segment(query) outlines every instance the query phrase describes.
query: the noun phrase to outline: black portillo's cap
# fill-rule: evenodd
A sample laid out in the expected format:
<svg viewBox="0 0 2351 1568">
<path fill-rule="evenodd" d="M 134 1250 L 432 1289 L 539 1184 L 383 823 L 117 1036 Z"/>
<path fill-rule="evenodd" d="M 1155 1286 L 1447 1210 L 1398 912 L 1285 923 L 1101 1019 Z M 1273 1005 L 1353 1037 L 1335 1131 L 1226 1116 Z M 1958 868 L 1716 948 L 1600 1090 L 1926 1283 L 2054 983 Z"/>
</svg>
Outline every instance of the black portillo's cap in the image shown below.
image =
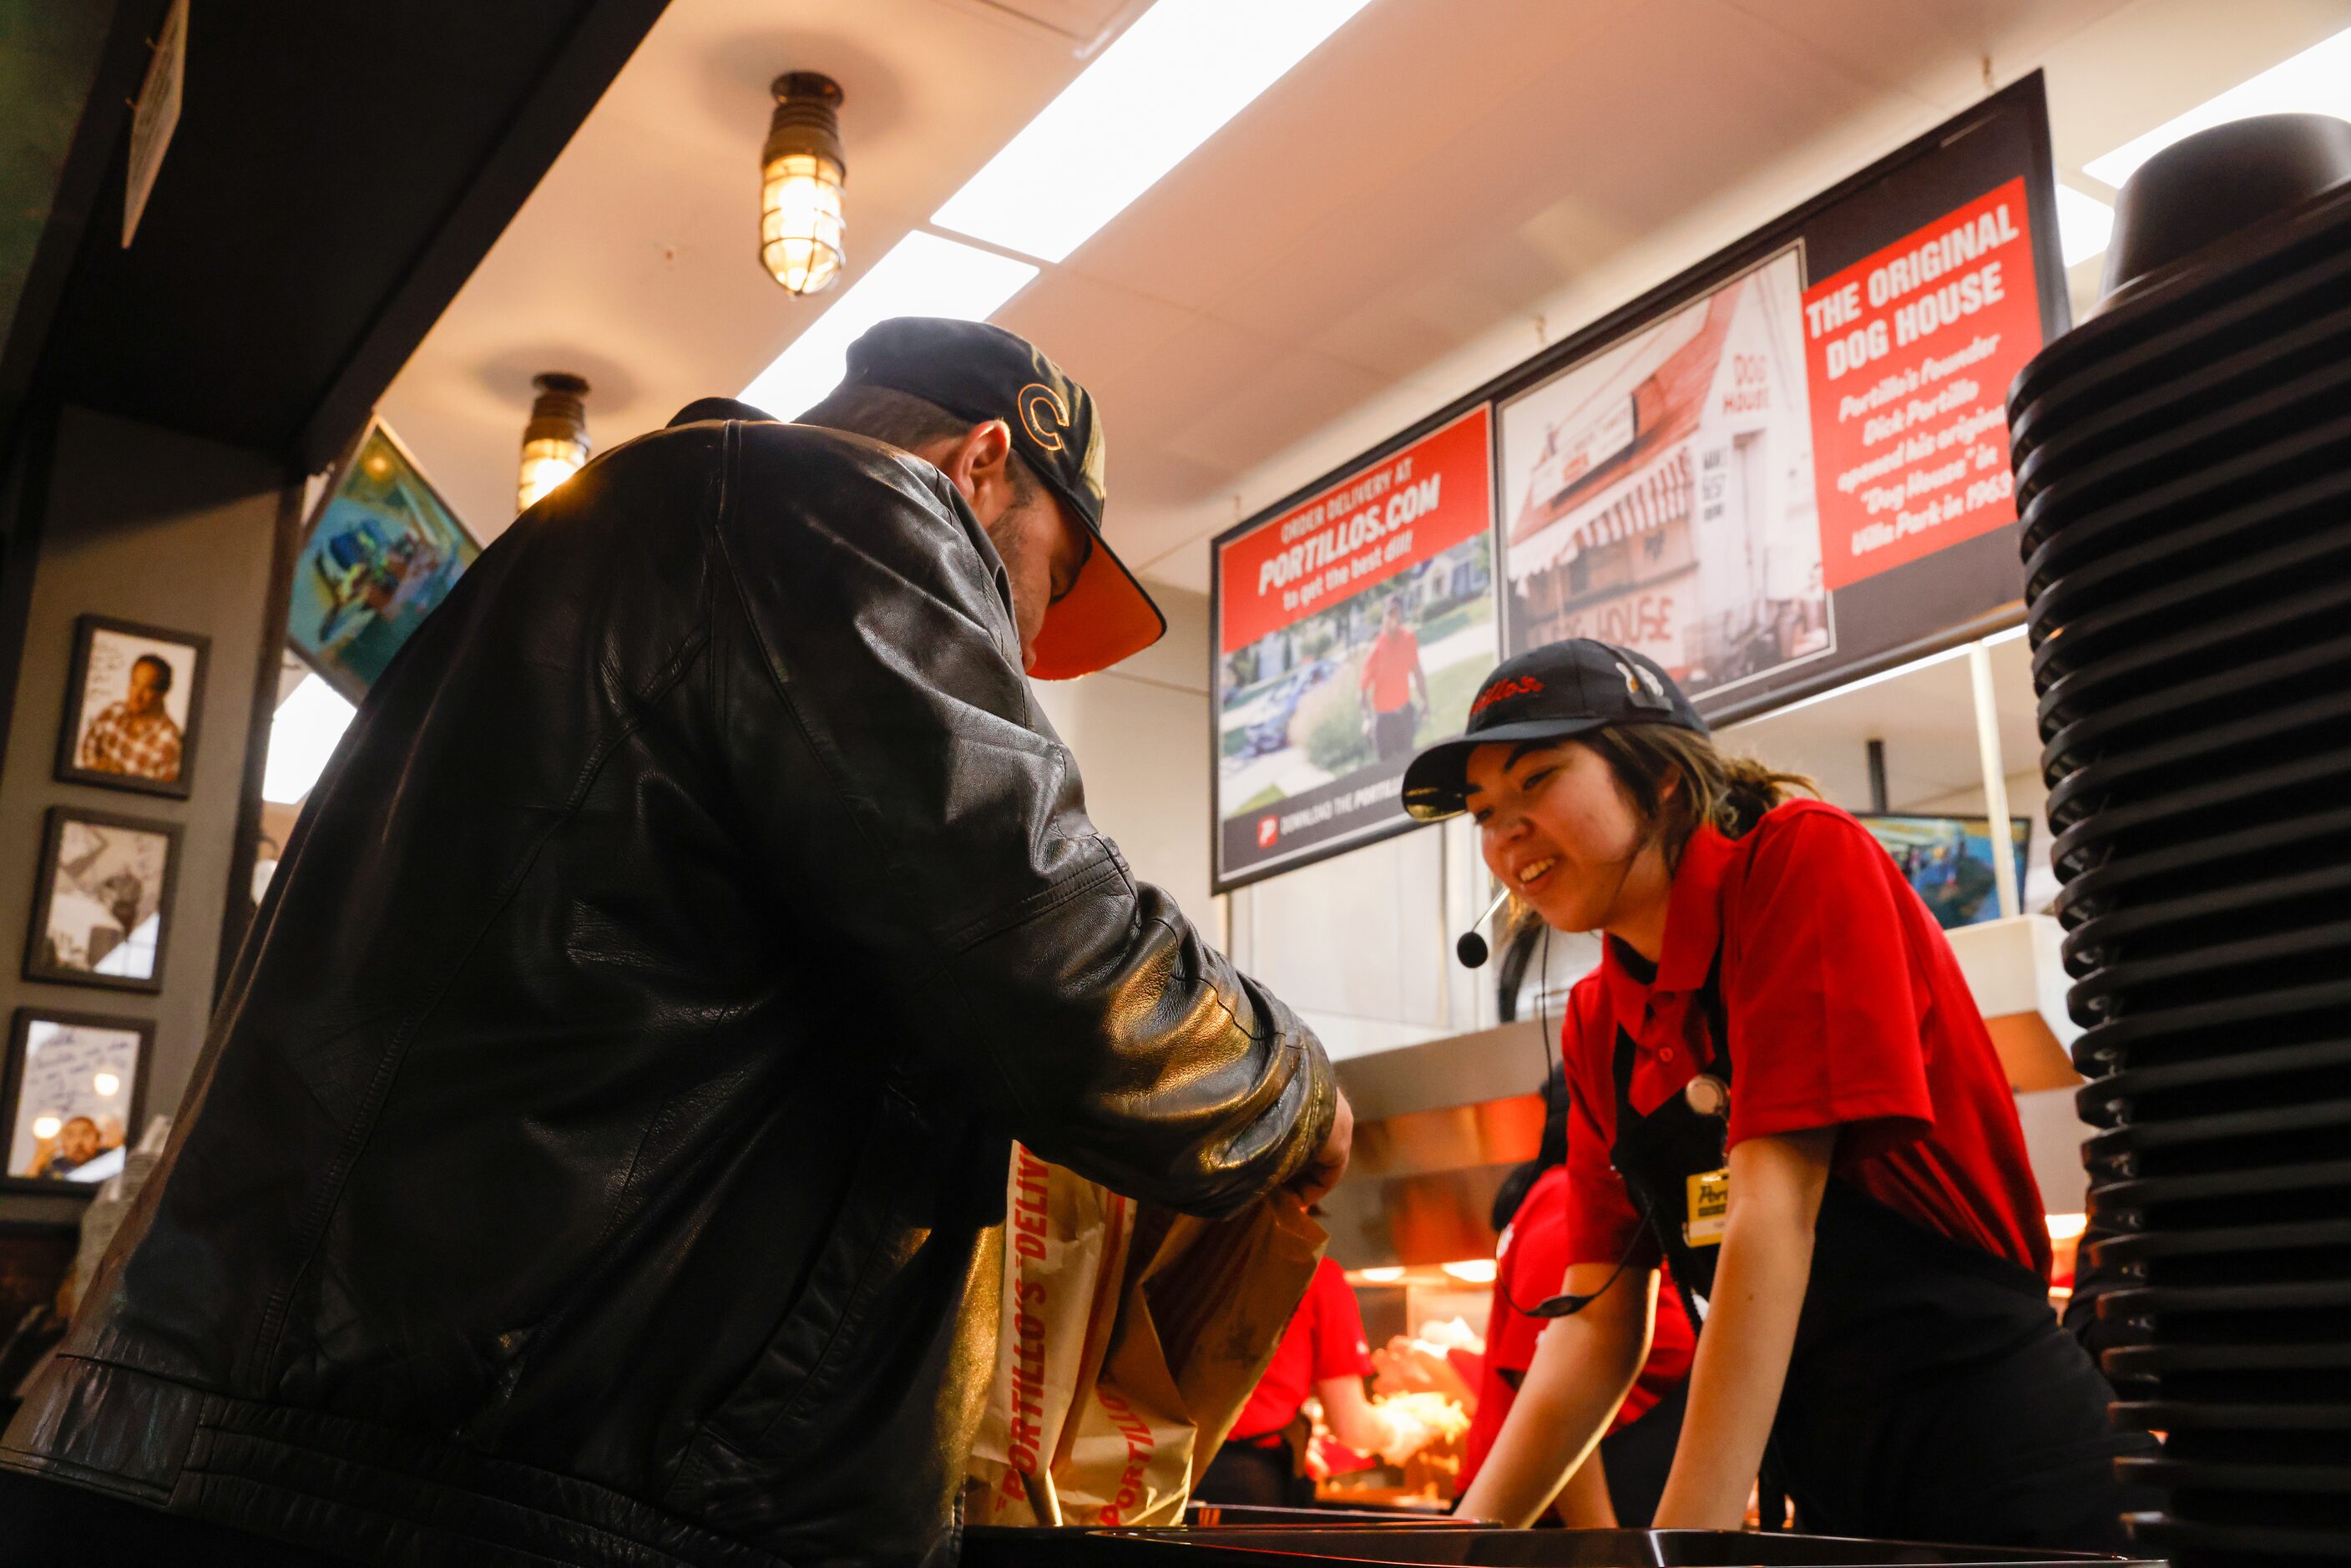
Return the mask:
<svg viewBox="0 0 2351 1568">
<path fill-rule="evenodd" d="M 1706 734 L 1708 727 L 1677 685 L 1654 661 L 1635 651 L 1589 639 L 1571 639 L 1540 647 L 1499 664 L 1479 687 L 1464 734 L 1435 745 L 1416 755 L 1403 777 L 1402 804 L 1418 821 L 1438 821 L 1465 810 L 1466 767 L 1470 755 L 1479 745 L 1563 740 L 1614 724 L 1653 723 Z"/>
<path fill-rule="evenodd" d="M 1050 609 L 1037 640 L 1032 674 L 1046 679 L 1070 678 L 1108 666 L 1148 647 L 1165 633 L 1165 622 L 1152 599 L 1110 549 L 1102 533 L 1106 500 L 1104 437 L 1097 409 L 1089 393 L 1024 338 L 985 322 L 906 316 L 879 322 L 850 345 L 843 385 L 873 385 L 905 392 L 971 421 L 1005 420 L 1016 451 L 1093 535 L 1093 548 L 1074 586 Z"/>
</svg>

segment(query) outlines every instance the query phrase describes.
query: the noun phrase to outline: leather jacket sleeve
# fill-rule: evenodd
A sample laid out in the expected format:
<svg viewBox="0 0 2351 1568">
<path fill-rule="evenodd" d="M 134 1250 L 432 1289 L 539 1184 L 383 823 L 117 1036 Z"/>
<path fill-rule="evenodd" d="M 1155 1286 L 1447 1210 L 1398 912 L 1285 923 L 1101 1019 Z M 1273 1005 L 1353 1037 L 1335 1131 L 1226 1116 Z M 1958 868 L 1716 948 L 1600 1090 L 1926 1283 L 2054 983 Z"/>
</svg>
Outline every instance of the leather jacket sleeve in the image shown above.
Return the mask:
<svg viewBox="0 0 2351 1568">
<path fill-rule="evenodd" d="M 891 448 L 807 426 L 730 423 L 716 509 L 714 646 L 719 653 L 723 745 L 766 869 L 808 915 L 805 941 L 839 945 L 837 972 L 881 1037 L 916 1042 L 897 1075 L 913 1100 L 975 1096 L 1035 1152 L 1129 1195 L 1205 1214 L 1227 1213 L 1290 1178 L 1319 1147 L 1332 1120 L 1335 1088 L 1321 1044 L 1288 1009 L 1211 949 L 1163 891 L 1135 881 L 1116 848 L 1087 819 L 1075 762 L 1035 707 L 1020 663 L 1004 571 L 991 544 L 943 474 Z"/>
</svg>

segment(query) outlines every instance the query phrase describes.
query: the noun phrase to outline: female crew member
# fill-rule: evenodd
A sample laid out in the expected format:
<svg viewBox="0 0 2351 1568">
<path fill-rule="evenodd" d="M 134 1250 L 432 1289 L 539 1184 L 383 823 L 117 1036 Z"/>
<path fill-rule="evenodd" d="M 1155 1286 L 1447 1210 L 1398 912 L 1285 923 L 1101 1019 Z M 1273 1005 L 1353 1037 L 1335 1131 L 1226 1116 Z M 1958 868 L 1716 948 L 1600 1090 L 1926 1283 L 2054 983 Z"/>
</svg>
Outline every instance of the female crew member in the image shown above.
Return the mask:
<svg viewBox="0 0 2351 1568">
<path fill-rule="evenodd" d="M 1593 1447 L 1642 1364 L 1660 1255 L 1686 1291 L 1707 1301 L 1680 1441 L 1655 1522 L 1661 1527 L 1736 1528 L 1766 1454 L 1803 1528 L 1823 1532 L 2067 1548 L 2118 1548 L 2129 1497 L 2114 1478 L 2113 1456 L 2151 1443 L 2109 1428 L 2105 1382 L 2048 1307 L 2046 1222 L 2004 1075 L 1947 942 L 1888 857 L 1854 819 L 1819 801 L 1786 799 L 1790 778 L 1717 753 L 1697 712 L 1660 669 L 1638 653 L 1579 639 L 1508 661 L 1480 688 L 1467 733 L 1416 758 L 1404 781 L 1406 808 L 1426 820 L 1472 810 L 1489 867 L 1554 927 L 1605 933 L 1603 965 L 1580 986 L 1565 1055 L 1572 1096 L 1567 1292 L 1589 1301 L 1544 1336 L 1505 1427 L 1459 1512 L 1523 1526 Z"/>
</svg>

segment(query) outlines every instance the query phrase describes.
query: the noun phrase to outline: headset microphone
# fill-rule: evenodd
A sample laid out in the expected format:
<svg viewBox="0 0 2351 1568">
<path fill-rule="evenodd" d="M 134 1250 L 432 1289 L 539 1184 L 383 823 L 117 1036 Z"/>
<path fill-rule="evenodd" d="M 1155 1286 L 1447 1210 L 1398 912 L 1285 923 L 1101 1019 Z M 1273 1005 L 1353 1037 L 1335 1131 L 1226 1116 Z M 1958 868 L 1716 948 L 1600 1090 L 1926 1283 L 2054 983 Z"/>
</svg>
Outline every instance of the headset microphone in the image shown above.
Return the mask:
<svg viewBox="0 0 2351 1568">
<path fill-rule="evenodd" d="M 1472 928 L 1458 937 L 1456 949 L 1458 960 L 1467 968 L 1481 967 L 1489 958 L 1489 946 L 1478 929 L 1488 922 L 1509 896 L 1510 889 L 1505 885 L 1472 925 Z"/>
</svg>

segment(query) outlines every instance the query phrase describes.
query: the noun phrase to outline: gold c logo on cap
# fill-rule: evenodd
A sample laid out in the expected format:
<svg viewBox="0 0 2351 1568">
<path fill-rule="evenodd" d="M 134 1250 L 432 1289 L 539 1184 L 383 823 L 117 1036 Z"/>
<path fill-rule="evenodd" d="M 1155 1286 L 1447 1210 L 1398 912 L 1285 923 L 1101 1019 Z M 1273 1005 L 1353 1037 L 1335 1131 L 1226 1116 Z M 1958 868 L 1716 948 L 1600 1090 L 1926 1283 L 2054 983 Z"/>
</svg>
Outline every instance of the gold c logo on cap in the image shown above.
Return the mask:
<svg viewBox="0 0 2351 1568">
<path fill-rule="evenodd" d="M 1054 452 L 1063 451 L 1065 444 L 1060 433 L 1069 426 L 1071 418 L 1067 404 L 1053 389 L 1041 382 L 1030 382 L 1019 393 L 1019 406 L 1024 426 L 1034 442 L 1042 449 Z"/>
</svg>

